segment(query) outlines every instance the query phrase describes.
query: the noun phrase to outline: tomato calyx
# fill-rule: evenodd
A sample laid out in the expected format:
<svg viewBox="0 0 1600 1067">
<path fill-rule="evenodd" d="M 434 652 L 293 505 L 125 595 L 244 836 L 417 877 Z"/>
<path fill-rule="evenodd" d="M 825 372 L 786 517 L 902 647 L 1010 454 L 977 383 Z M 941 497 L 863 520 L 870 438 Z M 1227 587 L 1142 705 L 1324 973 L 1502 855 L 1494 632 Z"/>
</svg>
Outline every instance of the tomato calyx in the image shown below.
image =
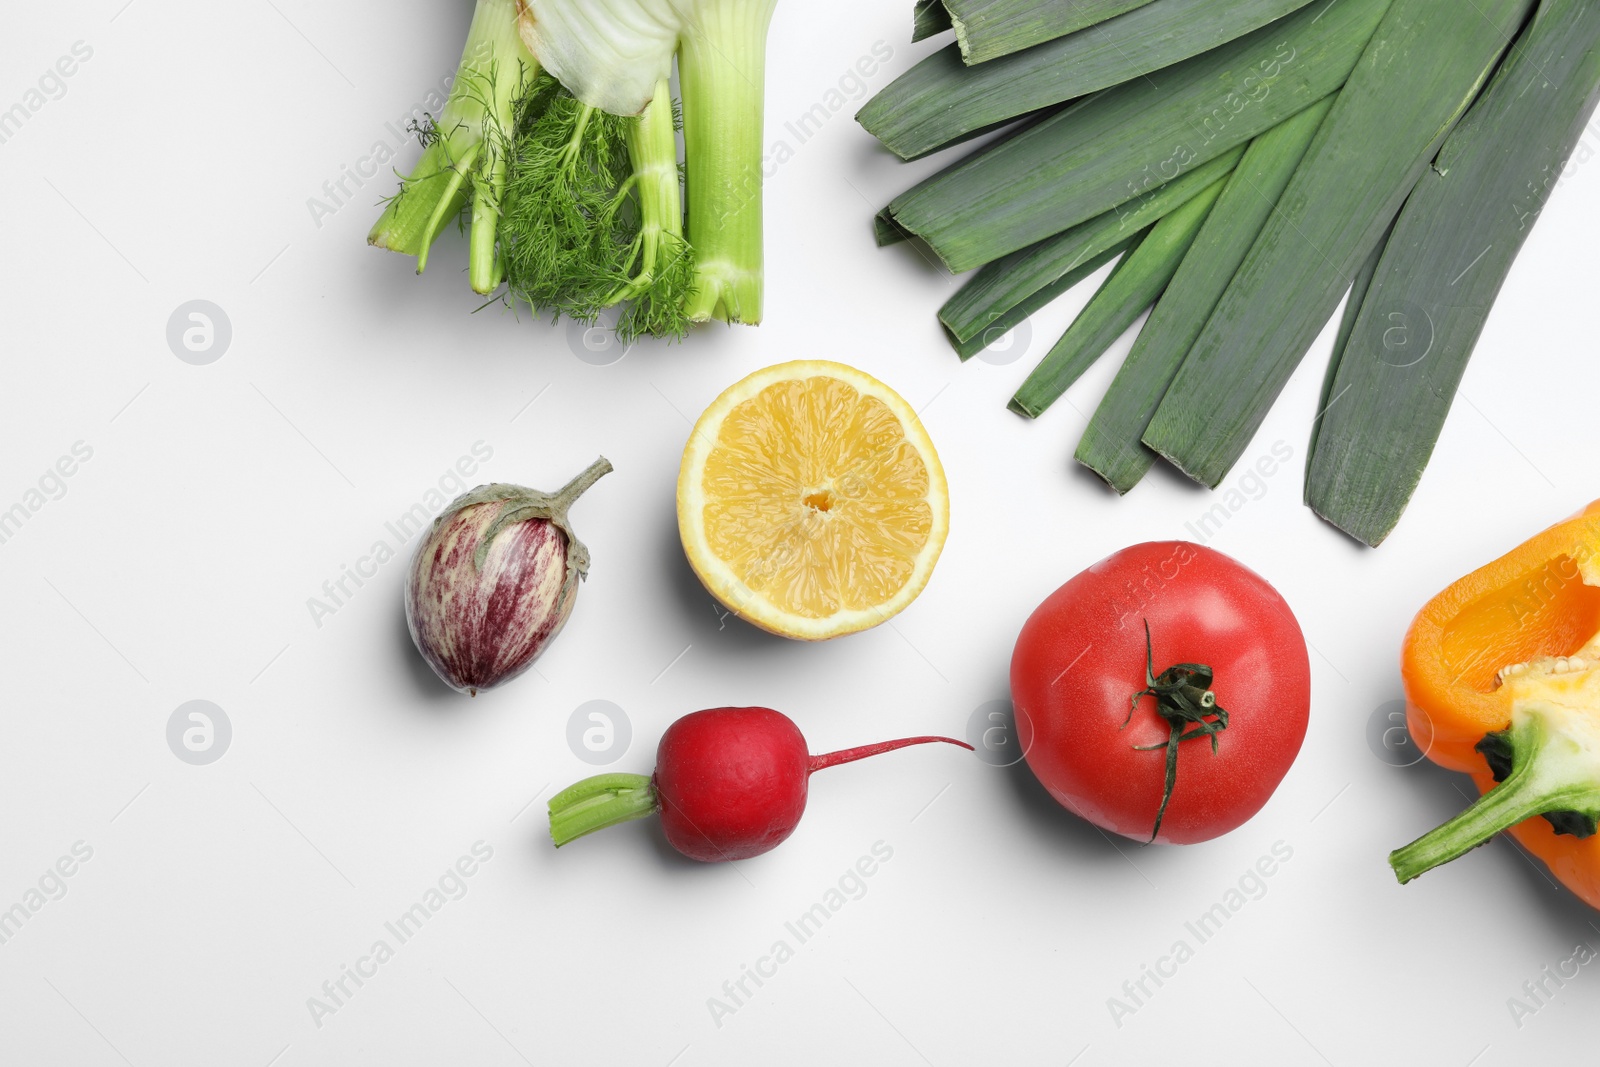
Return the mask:
<svg viewBox="0 0 1600 1067">
<path fill-rule="evenodd" d="M 1149 624 L 1144 620 L 1147 660 L 1145 689 L 1132 695 L 1129 714 L 1122 727 L 1127 727 L 1141 699 L 1147 696 L 1156 697 L 1157 712 L 1169 725 L 1169 737 L 1165 742 L 1153 745 L 1132 746 L 1138 751 L 1166 750 L 1166 762 L 1164 789 L 1150 840 L 1155 842 L 1176 782 L 1178 748 L 1182 742 L 1205 737 L 1209 737 L 1213 754 L 1217 753 L 1219 733 L 1228 727 L 1228 712 L 1218 704 L 1211 686 L 1215 675 L 1209 665 L 1186 663 L 1172 665 L 1156 676 L 1153 670 L 1153 652 Z"/>
</svg>

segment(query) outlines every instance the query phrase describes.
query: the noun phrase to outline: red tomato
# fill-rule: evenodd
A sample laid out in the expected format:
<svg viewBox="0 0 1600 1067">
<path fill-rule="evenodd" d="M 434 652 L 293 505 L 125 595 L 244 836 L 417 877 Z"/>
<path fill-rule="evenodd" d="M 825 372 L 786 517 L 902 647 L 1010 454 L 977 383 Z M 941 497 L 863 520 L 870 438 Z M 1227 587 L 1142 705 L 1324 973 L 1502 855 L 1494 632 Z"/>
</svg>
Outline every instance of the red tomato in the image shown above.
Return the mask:
<svg viewBox="0 0 1600 1067">
<path fill-rule="evenodd" d="M 1260 810 L 1287 772 L 1302 745 L 1309 714 L 1310 671 L 1303 634 L 1287 604 L 1265 580 L 1222 553 L 1184 542 L 1157 542 L 1130 547 L 1089 568 L 1058 589 L 1027 619 L 1014 651 L 1010 674 L 1018 737 L 1033 772 L 1062 806 L 1101 827 L 1140 841 L 1150 841 L 1163 800 L 1171 726 L 1150 694 L 1130 703 L 1146 687 L 1146 623 L 1149 628 L 1155 676 L 1176 665 L 1209 665 L 1215 705 L 1227 712 L 1226 728 L 1215 729 L 1216 752 L 1205 734 L 1178 743 L 1175 784 L 1156 841 L 1181 844 L 1210 840 L 1236 828 Z M 1215 709 L 1206 708 L 1206 721 L 1216 727 Z"/>
</svg>

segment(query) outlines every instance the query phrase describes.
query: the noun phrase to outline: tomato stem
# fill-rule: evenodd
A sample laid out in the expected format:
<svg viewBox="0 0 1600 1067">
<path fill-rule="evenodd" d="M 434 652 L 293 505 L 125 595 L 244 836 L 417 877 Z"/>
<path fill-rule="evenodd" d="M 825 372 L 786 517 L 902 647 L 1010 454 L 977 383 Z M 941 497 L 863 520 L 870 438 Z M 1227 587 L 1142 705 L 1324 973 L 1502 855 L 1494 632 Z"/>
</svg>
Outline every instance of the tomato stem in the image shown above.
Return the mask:
<svg viewBox="0 0 1600 1067">
<path fill-rule="evenodd" d="M 1176 783 L 1178 749 L 1181 742 L 1202 737 L 1209 737 L 1213 754 L 1218 750 L 1217 734 L 1228 727 L 1228 712 L 1217 703 L 1212 689 L 1213 671 L 1209 665 L 1185 663 L 1168 667 L 1158 677 L 1153 670 L 1153 653 L 1149 624 L 1144 620 L 1147 651 L 1146 688 L 1131 697 L 1129 714 L 1122 727 L 1127 727 L 1142 697 L 1155 696 L 1157 713 L 1169 724 L 1169 738 L 1161 744 L 1132 747 L 1139 751 L 1166 750 L 1166 766 L 1163 793 L 1149 843 L 1156 840 Z"/>
</svg>

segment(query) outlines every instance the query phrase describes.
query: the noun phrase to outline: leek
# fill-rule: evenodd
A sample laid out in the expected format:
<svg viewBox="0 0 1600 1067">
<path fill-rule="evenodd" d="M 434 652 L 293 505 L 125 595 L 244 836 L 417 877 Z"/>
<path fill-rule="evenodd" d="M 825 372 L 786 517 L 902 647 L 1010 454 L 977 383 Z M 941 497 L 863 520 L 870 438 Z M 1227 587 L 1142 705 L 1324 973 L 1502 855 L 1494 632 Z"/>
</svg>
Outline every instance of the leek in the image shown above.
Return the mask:
<svg viewBox="0 0 1600 1067">
<path fill-rule="evenodd" d="M 1369 255 L 1453 127 L 1473 101 L 1533 6 L 1533 0 L 1475 0 L 1471 16 L 1437 0 L 1395 0 L 1279 203 L 1182 366 L 1143 436 L 1144 443 L 1196 480 L 1215 487 L 1246 448 L 1277 395 L 1330 316 L 1363 260 Z"/>
<path fill-rule="evenodd" d="M 917 0 L 913 14 L 913 29 L 912 42 L 917 42 L 952 28 L 949 12 L 940 0 Z"/>
<path fill-rule="evenodd" d="M 1127 493 L 1151 467 L 1155 456 L 1140 440 L 1169 384 L 1278 201 L 1334 102 L 1331 96 L 1257 138 L 1248 149 L 1194 243 L 1089 422 L 1075 453 L 1075 459 L 1098 474 L 1118 493 Z"/>
<path fill-rule="evenodd" d="M 978 266 L 1099 215 L 1248 141 L 1338 89 L 1352 71 L 1391 0 L 1332 0 L 1328 5 L 1313 5 L 1207 53 L 1095 95 L 1022 130 L 896 197 L 883 213 L 896 227 L 922 238 L 953 272 Z"/>
<path fill-rule="evenodd" d="M 954 343 L 971 341 L 1016 307 L 1109 248 L 1120 244 L 1182 205 L 1216 181 L 1228 175 L 1244 153 L 1244 148 L 1237 149 L 1098 217 L 988 265 L 978 272 L 940 309 L 939 318 Z"/>
<path fill-rule="evenodd" d="M 1305 499 L 1319 514 L 1366 544 L 1377 545 L 1391 532 L 1411 498 L 1436 443 L 1460 381 L 1499 290 L 1600 100 L 1600 7 L 1587 0 L 1546 0 L 1482 97 L 1456 129 L 1408 199 L 1367 291 L 1350 303 L 1359 312 L 1331 376 L 1332 405 L 1325 411 L 1310 451 Z"/>
<path fill-rule="evenodd" d="M 969 340 L 962 341 L 947 333 L 947 338 L 963 362 L 970 359 L 997 342 L 1034 313 L 1044 307 L 1141 241 L 1148 230 L 1143 230 L 1130 238 L 1119 241 L 1070 270 L 1060 278 L 1032 294 L 1008 310 Z"/>
<path fill-rule="evenodd" d="M 1006 121 L 1088 95 L 1188 59 L 1251 32 L 1302 7 L 1312 0 L 1156 0 L 1097 26 L 976 66 L 966 66 L 955 43 L 930 55 L 884 87 L 856 114 L 857 121 L 900 158 L 912 159 L 986 131 Z"/>
<path fill-rule="evenodd" d="M 1049 407 L 1157 300 L 1178 269 L 1229 179 L 1219 180 L 1156 224 L 1147 236 L 1122 262 L 1011 400 L 1010 410 L 1034 419 Z"/>
<path fill-rule="evenodd" d="M 1334 385 L 1340 363 L 1358 319 L 1367 293 L 1377 272 L 1393 228 L 1393 223 L 1360 268 L 1353 280 L 1329 362 L 1326 368 L 1319 396 L 1317 412 L 1312 421 L 1306 464 L 1308 498 L 1310 468 L 1325 415 L 1336 398 Z"/>
<path fill-rule="evenodd" d="M 1152 0 L 1072 0 L 1066 3 L 1041 3 L 1036 0 L 942 0 L 966 63 L 979 64 L 1061 36 L 1095 26 L 1125 12 L 1149 4 Z"/>
</svg>

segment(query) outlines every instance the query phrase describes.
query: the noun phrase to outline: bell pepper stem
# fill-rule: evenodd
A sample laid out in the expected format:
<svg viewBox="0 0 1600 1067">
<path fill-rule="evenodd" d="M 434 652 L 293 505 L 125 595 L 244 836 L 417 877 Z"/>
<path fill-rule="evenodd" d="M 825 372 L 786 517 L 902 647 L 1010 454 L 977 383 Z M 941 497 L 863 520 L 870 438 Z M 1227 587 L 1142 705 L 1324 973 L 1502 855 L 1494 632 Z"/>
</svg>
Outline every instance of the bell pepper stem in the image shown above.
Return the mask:
<svg viewBox="0 0 1600 1067">
<path fill-rule="evenodd" d="M 1389 855 L 1389 862 L 1402 885 L 1488 841 L 1496 834 L 1533 817 L 1560 812 L 1576 813 L 1591 824 L 1600 816 L 1600 726 L 1578 710 L 1543 701 L 1532 701 L 1516 706 L 1510 729 L 1496 738 L 1510 747 L 1511 769 L 1504 779 L 1456 817 Z"/>
</svg>

